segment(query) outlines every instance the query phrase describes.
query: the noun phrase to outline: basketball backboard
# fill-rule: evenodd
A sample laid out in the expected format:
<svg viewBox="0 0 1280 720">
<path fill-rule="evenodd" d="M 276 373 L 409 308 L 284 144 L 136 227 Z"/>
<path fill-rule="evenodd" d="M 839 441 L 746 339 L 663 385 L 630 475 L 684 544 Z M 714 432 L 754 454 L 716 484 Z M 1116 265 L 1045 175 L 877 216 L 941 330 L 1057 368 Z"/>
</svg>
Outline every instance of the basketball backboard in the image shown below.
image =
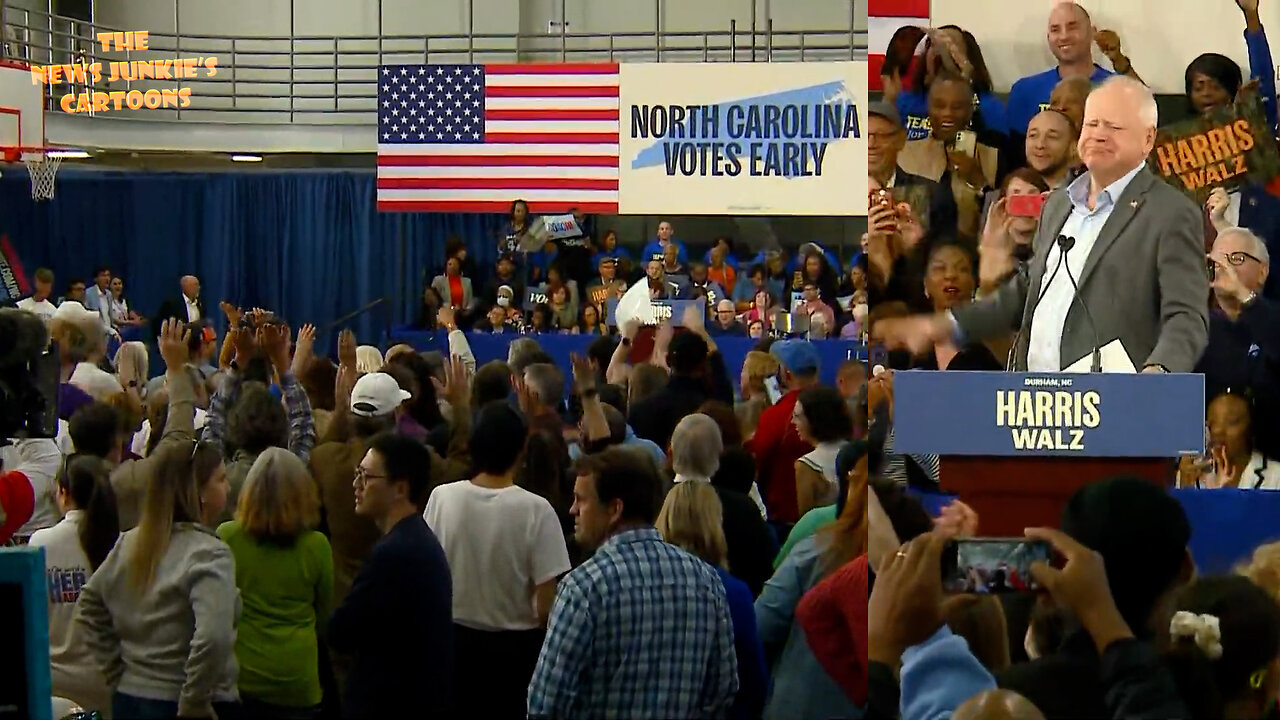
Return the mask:
<svg viewBox="0 0 1280 720">
<path fill-rule="evenodd" d="M 42 84 L 33 83 L 29 67 L 25 62 L 0 58 L 0 149 L 25 147 L 29 148 L 45 146 L 44 88 Z M 3 157 L 2 159 L 14 161 L 22 157 Z"/>
</svg>

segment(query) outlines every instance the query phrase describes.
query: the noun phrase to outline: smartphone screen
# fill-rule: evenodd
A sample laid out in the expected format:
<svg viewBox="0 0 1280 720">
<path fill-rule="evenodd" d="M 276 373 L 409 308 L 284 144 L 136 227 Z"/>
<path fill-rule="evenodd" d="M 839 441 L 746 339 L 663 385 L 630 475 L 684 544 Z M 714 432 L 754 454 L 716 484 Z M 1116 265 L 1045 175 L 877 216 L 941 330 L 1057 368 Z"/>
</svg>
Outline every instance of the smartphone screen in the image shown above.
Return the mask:
<svg viewBox="0 0 1280 720">
<path fill-rule="evenodd" d="M 1011 216 L 1036 218 L 1040 216 L 1046 197 L 1040 194 L 1031 195 L 1009 195 L 1006 204 L 1007 213 Z"/>
<path fill-rule="evenodd" d="M 1051 550 L 1046 542 L 1011 539 L 976 538 L 952 541 L 945 547 L 942 559 L 942 583 L 945 592 L 960 594 L 990 594 L 1032 592 L 1040 589 L 1030 573 L 1030 565 L 1036 561 L 1050 562 Z"/>
<path fill-rule="evenodd" d="M 782 396 L 777 378 L 771 376 L 764 379 L 764 385 L 771 404 L 777 404 Z"/>
</svg>

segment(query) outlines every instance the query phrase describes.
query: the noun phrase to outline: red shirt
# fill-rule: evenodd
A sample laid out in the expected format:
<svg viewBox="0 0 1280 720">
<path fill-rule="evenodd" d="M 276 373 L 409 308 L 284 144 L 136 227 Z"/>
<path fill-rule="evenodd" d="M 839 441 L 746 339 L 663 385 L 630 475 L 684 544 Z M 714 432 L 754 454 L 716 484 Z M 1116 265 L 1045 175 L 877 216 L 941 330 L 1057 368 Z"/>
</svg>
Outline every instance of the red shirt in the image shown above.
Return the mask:
<svg viewBox="0 0 1280 720">
<path fill-rule="evenodd" d="M 792 420 L 792 416 L 800 390 L 793 390 L 784 395 L 776 404 L 767 408 L 762 412 L 755 434 L 745 445 L 755 459 L 770 521 L 793 524 L 799 519 L 794 463 L 814 447 L 799 438 Z"/>
<path fill-rule="evenodd" d="M 461 307 L 464 303 L 464 297 L 462 280 L 461 276 L 449 276 L 450 298 L 450 307 Z"/>
<path fill-rule="evenodd" d="M 813 654 L 828 674 L 841 686 L 856 705 L 865 706 L 868 694 L 867 606 L 869 589 L 868 558 L 862 555 L 837 570 L 805 594 L 797 608 L 796 614 Z"/>
<path fill-rule="evenodd" d="M 0 526 L 0 546 L 8 542 L 17 530 L 23 526 L 32 516 L 34 509 L 34 492 L 30 481 L 24 473 L 16 471 L 0 473 L 0 505 L 4 512 L 4 518 Z"/>
</svg>

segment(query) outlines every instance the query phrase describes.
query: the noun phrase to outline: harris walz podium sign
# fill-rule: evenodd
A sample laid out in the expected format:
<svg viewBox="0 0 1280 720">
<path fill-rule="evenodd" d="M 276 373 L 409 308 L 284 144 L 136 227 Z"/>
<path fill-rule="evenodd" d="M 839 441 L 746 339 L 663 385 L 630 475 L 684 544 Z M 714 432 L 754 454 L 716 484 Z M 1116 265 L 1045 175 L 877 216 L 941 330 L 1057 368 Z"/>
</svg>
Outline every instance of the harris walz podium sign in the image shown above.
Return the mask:
<svg viewBox="0 0 1280 720">
<path fill-rule="evenodd" d="M 1206 202 L 1211 191 L 1219 187 L 1230 189 L 1253 181 L 1264 185 L 1280 174 L 1280 156 L 1259 98 L 1255 93 L 1230 106 L 1219 108 L 1207 115 L 1190 118 L 1158 129 L 1149 164 L 1162 178 L 1201 205 Z"/>
<path fill-rule="evenodd" d="M 1184 453 L 1204 452 L 1204 377 L 1194 374 L 1031 373 L 909 371 L 894 373 L 894 413 L 895 453 L 964 456 L 1053 456 L 1139 458 L 1175 458 Z"/>
</svg>

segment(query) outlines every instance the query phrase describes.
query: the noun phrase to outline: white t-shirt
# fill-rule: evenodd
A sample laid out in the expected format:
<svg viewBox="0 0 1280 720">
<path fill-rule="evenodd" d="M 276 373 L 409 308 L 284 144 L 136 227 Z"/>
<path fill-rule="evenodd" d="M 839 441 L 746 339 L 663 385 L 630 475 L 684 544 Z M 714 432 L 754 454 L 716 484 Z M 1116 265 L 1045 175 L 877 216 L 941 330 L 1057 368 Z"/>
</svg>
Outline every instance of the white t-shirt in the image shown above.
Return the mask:
<svg viewBox="0 0 1280 720">
<path fill-rule="evenodd" d="M 115 376 L 88 362 L 78 363 L 69 380 L 70 384 L 82 390 L 98 401 L 105 401 L 112 396 L 123 392 L 123 388 Z"/>
<path fill-rule="evenodd" d="M 83 639 L 73 636 L 73 618 L 81 590 L 93 573 L 79 538 L 79 525 L 84 511 L 72 510 L 55 526 L 37 531 L 30 538 L 30 547 L 44 547 L 47 582 L 49 638 L 54 694 L 64 696 L 83 704 L 94 703 L 91 707 L 101 707 L 96 704 L 109 699 L 109 692 L 95 659 Z"/>
<path fill-rule="evenodd" d="M 565 538 L 557 515 L 546 499 L 517 486 L 500 489 L 483 488 L 464 480 L 437 487 L 431 494 L 424 518 L 441 543 L 449 562 L 453 584 L 453 621 L 467 627 L 488 631 L 537 629 L 540 625 L 534 611 L 532 589 L 571 570 Z"/>
<path fill-rule="evenodd" d="M 46 325 L 50 323 L 57 308 L 52 302 L 46 299 L 38 301 L 31 297 L 20 300 L 17 304 L 17 308 L 26 311 L 33 313 L 40 317 Z"/>
<path fill-rule="evenodd" d="M 140 457 L 146 457 L 146 446 L 150 439 L 151 429 L 149 419 L 144 419 L 141 428 L 134 434 L 130 444 L 130 450 L 136 455 Z M 207 412 L 201 408 L 197 407 L 194 414 L 193 426 L 199 436 L 201 430 L 205 425 L 207 417 Z"/>
<path fill-rule="evenodd" d="M 34 497 L 34 507 L 31 519 L 14 533 L 20 537 L 30 536 L 37 530 L 54 526 L 61 519 L 55 500 L 55 477 L 62 464 L 64 454 L 57 440 L 40 438 L 16 440 L 11 438 L 10 444 L 0 447 L 0 465 L 4 472 L 15 471 L 22 472 L 31 484 Z M 62 423 L 58 423 L 61 433 Z M 71 444 L 68 437 L 66 444 Z"/>
</svg>

